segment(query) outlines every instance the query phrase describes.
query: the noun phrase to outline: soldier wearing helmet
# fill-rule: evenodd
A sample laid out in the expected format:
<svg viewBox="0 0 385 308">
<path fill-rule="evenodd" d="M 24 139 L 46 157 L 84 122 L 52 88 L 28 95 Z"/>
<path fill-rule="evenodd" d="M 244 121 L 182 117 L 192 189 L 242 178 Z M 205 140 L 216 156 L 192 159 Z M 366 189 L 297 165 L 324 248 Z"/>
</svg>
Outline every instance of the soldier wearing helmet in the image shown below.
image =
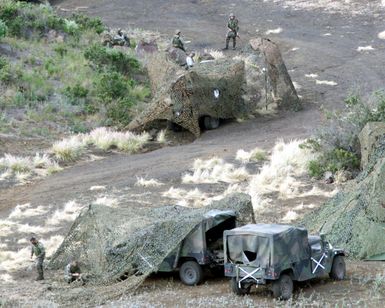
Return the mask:
<svg viewBox="0 0 385 308">
<path fill-rule="evenodd" d="M 184 47 L 183 41 L 181 39 L 180 34 L 181 36 L 181 32 L 178 28 L 175 32 L 175 34 L 172 40 L 172 45 L 174 48 L 178 48 L 186 52 L 185 48 Z"/>
<path fill-rule="evenodd" d="M 238 24 L 238 19 L 236 19 L 234 14 L 232 12 L 229 16 L 228 25 L 227 23 L 228 31 L 226 37 L 226 46 L 224 49 L 228 50 L 230 39 L 234 40 L 233 41 L 233 49 L 237 48 L 236 47 L 236 39 L 238 36 L 239 27 Z"/>
</svg>

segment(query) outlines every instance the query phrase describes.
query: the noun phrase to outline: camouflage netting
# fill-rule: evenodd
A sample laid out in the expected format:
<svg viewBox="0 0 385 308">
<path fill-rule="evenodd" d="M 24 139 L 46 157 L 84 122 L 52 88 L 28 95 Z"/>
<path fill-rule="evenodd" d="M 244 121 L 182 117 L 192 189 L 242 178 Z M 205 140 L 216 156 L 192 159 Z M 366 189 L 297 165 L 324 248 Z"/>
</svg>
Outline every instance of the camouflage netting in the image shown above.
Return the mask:
<svg viewBox="0 0 385 308">
<path fill-rule="evenodd" d="M 352 257 L 363 259 L 374 259 L 385 260 L 385 234 L 384 230 L 385 226 L 385 138 L 378 142 L 378 147 L 371 156 L 371 160 L 367 167 L 356 180 L 346 187 L 344 191 L 335 196 L 332 200 L 324 205 L 317 211 L 306 217 L 304 221 L 308 228 L 313 231 L 320 231 L 326 234 L 331 243 L 347 250 Z"/>
<path fill-rule="evenodd" d="M 259 108 L 274 104 L 281 108 L 299 110 L 301 105 L 277 45 L 267 39 L 253 39 L 241 54 L 233 58 L 226 58 L 198 63 L 187 71 L 182 67 L 174 62 L 163 57 L 159 54 L 148 58 L 147 68 L 152 86 L 153 100 L 147 109 L 127 126 L 131 130 L 138 131 L 146 129 L 155 122 L 161 120 L 167 120 L 183 127 L 198 137 L 200 133 L 199 121 L 207 115 L 213 118 L 228 119 L 247 116 L 254 113 Z M 171 53 L 178 63 L 187 56 L 182 50 L 173 49 Z"/>
<path fill-rule="evenodd" d="M 185 237 L 194 227 L 204 219 L 204 215 L 210 210 L 214 209 L 235 211 L 237 215 L 237 223 L 240 225 L 253 222 L 254 218 L 250 196 L 243 194 L 233 194 L 204 208 L 196 209 L 172 206 L 157 208 L 140 208 L 136 207 L 116 208 L 93 204 L 83 211 L 75 221 L 68 234 L 52 258 L 49 265 L 53 269 L 62 269 L 71 260 L 76 259 L 80 261 L 83 266 L 83 272 L 90 274 L 90 285 L 100 286 L 105 285 L 103 289 L 104 294 L 98 294 L 98 300 L 117 297 L 122 294 L 134 291 L 146 278 L 150 274 L 157 271 L 159 266 L 165 258 Z M 92 300 L 92 287 L 89 287 L 82 296 L 85 300 Z M 119 282 L 122 276 L 128 277 L 123 281 Z"/>
</svg>

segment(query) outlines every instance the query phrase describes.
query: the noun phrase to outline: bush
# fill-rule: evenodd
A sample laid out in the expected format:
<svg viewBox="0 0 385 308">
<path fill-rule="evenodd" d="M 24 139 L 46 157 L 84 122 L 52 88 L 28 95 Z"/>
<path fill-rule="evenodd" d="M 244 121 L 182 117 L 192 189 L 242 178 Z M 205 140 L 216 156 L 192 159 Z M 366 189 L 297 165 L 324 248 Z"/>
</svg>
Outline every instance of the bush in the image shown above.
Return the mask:
<svg viewBox="0 0 385 308">
<path fill-rule="evenodd" d="M 138 60 L 116 49 L 107 48 L 102 46 L 98 44 L 94 44 L 88 48 L 84 53 L 85 58 L 92 63 L 93 66 L 100 70 L 113 70 L 121 73 L 126 75 L 130 75 L 138 70 L 140 66 Z"/>
<path fill-rule="evenodd" d="M 342 111 L 332 112 L 323 110 L 327 121 L 316 134 L 316 139 L 310 139 L 302 146 L 313 150 L 321 154 L 317 160 L 309 163 L 309 171 L 311 175 L 319 177 L 326 171 L 336 172 L 340 170 L 358 171 L 360 164 L 360 148 L 358 136 L 362 129 L 368 122 L 377 121 L 385 121 L 385 96 L 383 91 L 376 92 L 365 102 L 359 94 L 352 94 L 345 99 L 345 107 Z"/>
<path fill-rule="evenodd" d="M 8 31 L 8 28 L 4 21 L 0 20 L 0 39 L 6 36 Z"/>
<path fill-rule="evenodd" d="M 108 71 L 101 74 L 100 75 L 98 80 L 94 84 L 97 97 L 104 103 L 109 103 L 113 100 L 120 99 L 128 96 L 130 87 L 133 82 L 126 80 L 128 79 L 118 72 Z"/>
<path fill-rule="evenodd" d="M 126 98 L 119 99 L 108 105 L 107 112 L 107 117 L 111 120 L 112 124 L 120 126 L 127 126 L 130 122 L 132 119 L 131 112 L 131 108 L 135 105 L 135 101 L 130 97 L 126 97 Z"/>
<path fill-rule="evenodd" d="M 82 31 L 88 30 L 92 30 L 96 32 L 97 34 L 101 34 L 105 29 L 105 27 L 103 23 L 100 18 L 92 18 L 83 14 L 74 14 L 71 16 L 71 20 L 75 21 L 79 26 Z"/>
</svg>

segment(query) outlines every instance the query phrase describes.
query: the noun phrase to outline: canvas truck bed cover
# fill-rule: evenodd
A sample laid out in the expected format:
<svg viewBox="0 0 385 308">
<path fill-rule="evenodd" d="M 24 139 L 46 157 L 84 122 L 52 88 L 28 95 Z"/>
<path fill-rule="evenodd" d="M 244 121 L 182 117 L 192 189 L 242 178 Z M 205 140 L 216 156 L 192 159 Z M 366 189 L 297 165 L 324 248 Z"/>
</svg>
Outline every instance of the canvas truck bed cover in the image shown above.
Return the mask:
<svg viewBox="0 0 385 308">
<path fill-rule="evenodd" d="M 84 271 L 90 274 L 90 284 L 106 284 L 105 296 L 109 298 L 135 290 L 145 279 L 149 274 L 157 271 L 159 266 L 168 254 L 178 245 L 195 226 L 205 220 L 214 225 L 221 215 L 232 215 L 236 215 L 239 225 L 255 222 L 250 196 L 238 193 L 230 195 L 203 208 L 190 208 L 175 206 L 168 206 L 155 208 L 131 206 L 116 208 L 92 204 L 82 212 L 73 224 L 68 234 L 52 258 L 49 265 L 54 269 L 62 269 L 70 260 L 77 259 L 83 264 Z M 123 282 L 116 283 L 122 276 L 126 277 Z M 226 211 L 221 214 L 220 211 Z"/>
<path fill-rule="evenodd" d="M 245 260 L 244 256 L 245 252 L 254 252 L 259 262 L 265 266 L 274 266 L 297 262 L 304 259 L 309 256 L 308 234 L 306 229 L 287 225 L 269 224 L 250 224 L 234 229 L 225 231 L 224 235 L 227 248 L 227 253 L 230 260 L 235 263 L 239 262 L 241 263 Z"/>
</svg>

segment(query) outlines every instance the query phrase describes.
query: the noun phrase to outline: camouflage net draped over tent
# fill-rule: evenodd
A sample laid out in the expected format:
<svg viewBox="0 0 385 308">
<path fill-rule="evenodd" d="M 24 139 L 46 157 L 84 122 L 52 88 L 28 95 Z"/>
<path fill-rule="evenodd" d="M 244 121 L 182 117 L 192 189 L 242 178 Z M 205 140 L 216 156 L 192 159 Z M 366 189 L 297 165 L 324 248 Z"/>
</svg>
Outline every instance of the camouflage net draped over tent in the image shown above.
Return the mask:
<svg viewBox="0 0 385 308">
<path fill-rule="evenodd" d="M 335 196 L 331 201 L 322 206 L 319 210 L 305 218 L 305 223 L 310 230 L 324 232 L 333 245 L 337 245 L 347 250 L 352 257 L 363 259 L 372 259 L 385 260 L 385 149 L 385 138 L 382 139 L 377 149 L 371 157 L 371 161 L 368 166 L 353 183 L 346 187 L 344 191 Z"/>
<path fill-rule="evenodd" d="M 54 269 L 62 269 L 71 259 L 79 259 L 84 266 L 84 271 L 91 275 L 90 285 L 106 285 L 103 289 L 104 294 L 98 294 L 99 299 L 114 298 L 122 294 L 135 290 L 146 278 L 150 274 L 157 271 L 159 266 L 165 258 L 204 217 L 207 212 L 213 209 L 222 210 L 234 210 L 237 215 L 237 223 L 241 225 L 254 222 L 254 217 L 250 197 L 244 194 L 233 194 L 204 208 L 196 209 L 172 206 L 157 208 L 139 208 L 135 207 L 119 208 L 113 208 L 100 205 L 91 205 L 78 216 L 63 242 L 50 261 L 50 267 Z M 86 300 L 92 300 L 92 287 L 88 287 L 81 296 Z M 124 281 L 118 282 L 122 276 L 128 277 Z"/>
<path fill-rule="evenodd" d="M 191 132 L 197 138 L 200 134 L 199 121 L 204 117 L 210 117 L 220 119 L 230 119 L 247 116 L 256 112 L 257 108 L 266 107 L 271 104 L 276 105 L 281 108 L 298 110 L 302 107 L 277 45 L 267 39 L 260 38 L 251 40 L 243 52 L 233 58 L 226 58 L 198 63 L 187 71 L 159 54 L 148 59 L 147 68 L 152 87 L 153 97 L 152 101 L 146 110 L 132 121 L 128 126 L 129 130 L 139 131 L 147 129 L 157 121 L 166 120 L 179 125 Z M 177 53 L 182 53 L 187 56 L 179 49 Z"/>
</svg>

